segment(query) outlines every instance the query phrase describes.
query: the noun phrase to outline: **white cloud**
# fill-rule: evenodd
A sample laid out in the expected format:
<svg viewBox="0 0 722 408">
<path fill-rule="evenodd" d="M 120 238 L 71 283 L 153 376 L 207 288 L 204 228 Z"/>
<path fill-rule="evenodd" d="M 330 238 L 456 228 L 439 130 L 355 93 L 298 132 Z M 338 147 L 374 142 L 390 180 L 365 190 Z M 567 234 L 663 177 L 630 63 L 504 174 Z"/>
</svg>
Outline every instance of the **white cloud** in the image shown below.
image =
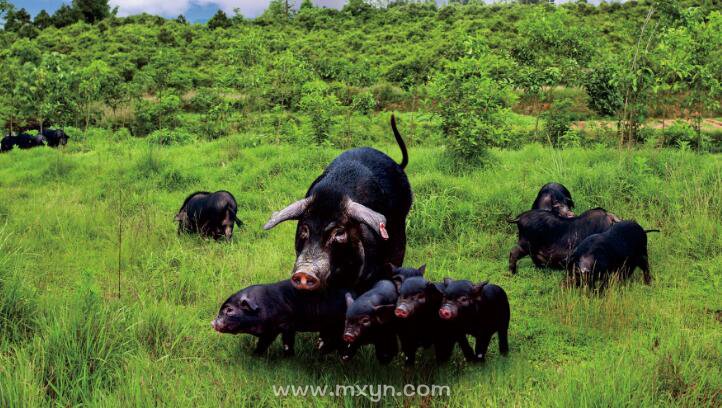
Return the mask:
<svg viewBox="0 0 722 408">
<path fill-rule="evenodd" d="M 229 14 L 233 13 L 234 9 L 238 8 L 245 17 L 255 17 L 261 14 L 268 6 L 270 0 L 109 0 L 111 7 L 119 6 L 119 16 L 125 16 L 145 12 L 151 14 L 156 14 L 168 17 L 174 17 L 185 12 L 193 5 L 206 6 L 211 5 L 215 5 Z M 317 0 L 313 2 L 320 6 L 340 8 L 345 2 L 345 0 Z M 300 5 L 301 0 L 296 0 L 296 6 Z"/>
<path fill-rule="evenodd" d="M 191 0 L 111 0 L 109 1 L 111 8 L 118 7 L 119 15 L 124 16 L 142 13 L 143 12 L 170 17 L 176 16 L 188 10 Z"/>
</svg>

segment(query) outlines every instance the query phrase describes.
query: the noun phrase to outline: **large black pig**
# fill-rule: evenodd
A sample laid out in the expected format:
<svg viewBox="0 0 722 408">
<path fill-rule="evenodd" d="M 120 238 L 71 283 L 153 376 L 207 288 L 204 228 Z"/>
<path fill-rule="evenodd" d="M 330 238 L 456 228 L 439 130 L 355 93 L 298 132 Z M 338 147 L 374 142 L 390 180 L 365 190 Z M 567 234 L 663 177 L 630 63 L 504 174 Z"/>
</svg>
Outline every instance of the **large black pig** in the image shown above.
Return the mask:
<svg viewBox="0 0 722 408">
<path fill-rule="evenodd" d="M 323 287 L 332 286 L 354 288 L 360 292 L 367 290 L 379 279 L 390 278 L 384 265 L 391 263 L 397 265 L 403 264 L 406 242 L 406 217 L 412 204 L 412 193 L 404 169 L 409 160 L 406 148 L 392 116 L 391 123 L 394 134 L 403 156 L 402 162 L 398 164 L 385 154 L 372 148 L 358 148 L 347 151 L 338 156 L 312 184 L 304 198 L 275 213 L 263 228 L 269 229 L 284 221 L 298 220 L 295 237 L 296 259 L 291 280 L 295 287 L 302 290 L 317 290 Z"/>
<path fill-rule="evenodd" d="M 518 241 L 516 246 L 511 250 L 509 258 L 509 269 L 512 274 L 516 273 L 518 260 L 529 254 L 536 267 L 547 267 L 565 270 L 569 256 L 577 245 L 588 236 L 606 231 L 616 222 L 621 221 L 618 217 L 599 207 L 585 212 L 576 217 L 563 217 L 552 212 L 543 210 L 528 210 L 509 222 L 517 224 L 518 230 Z"/>
<path fill-rule="evenodd" d="M 602 280 L 605 287 L 611 273 L 618 272 L 620 279 L 627 279 L 638 266 L 642 271 L 645 284 L 650 284 L 652 279 L 649 267 L 647 245 L 647 232 L 655 232 L 659 230 L 645 230 L 637 223 L 633 221 L 622 221 L 615 224 L 605 232 L 589 236 L 576 247 L 570 258 L 568 272 L 577 285 L 584 283 L 594 288 L 597 280 Z"/>
<path fill-rule="evenodd" d="M 234 223 L 240 227 L 244 224 L 237 217 L 237 204 L 235 199 L 231 193 L 226 191 L 219 191 L 214 193 L 206 192 L 197 192 L 190 195 L 186 198 L 179 211 L 175 217 L 175 221 L 179 222 L 178 232 L 196 233 L 216 239 L 230 239 L 233 233 Z"/>
<path fill-rule="evenodd" d="M 294 353 L 295 332 L 320 332 L 319 349 L 323 352 L 337 350 L 342 344 L 342 335 L 346 310 L 345 291 L 337 290 L 330 290 L 323 292 L 297 291 L 288 279 L 273 284 L 253 285 L 236 293 L 223 303 L 217 316 L 212 322 L 212 326 L 217 332 L 234 334 L 245 333 L 258 337 L 255 354 L 265 353 L 272 342 L 281 334 L 284 354 L 289 355 Z"/>
<path fill-rule="evenodd" d="M 531 209 L 537 209 L 551 211 L 563 217 L 573 217 L 574 215 L 572 209 L 575 207 L 569 191 L 564 185 L 555 182 L 551 182 L 544 185 L 539 191 Z"/>
</svg>

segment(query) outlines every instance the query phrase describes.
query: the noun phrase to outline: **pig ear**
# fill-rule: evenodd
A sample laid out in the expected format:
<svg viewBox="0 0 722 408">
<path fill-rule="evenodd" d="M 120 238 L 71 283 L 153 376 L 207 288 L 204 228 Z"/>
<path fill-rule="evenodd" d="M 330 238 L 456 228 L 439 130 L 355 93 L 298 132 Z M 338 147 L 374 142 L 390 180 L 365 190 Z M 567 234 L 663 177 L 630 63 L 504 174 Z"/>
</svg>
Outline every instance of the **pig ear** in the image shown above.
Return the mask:
<svg viewBox="0 0 722 408">
<path fill-rule="evenodd" d="M 249 310 L 253 312 L 258 312 L 259 308 L 257 304 L 253 301 L 247 298 L 243 298 L 241 301 L 241 307 L 245 309 Z"/>
<path fill-rule="evenodd" d="M 278 224 L 285 221 L 297 219 L 304 213 L 311 201 L 313 197 L 308 197 L 294 203 L 279 211 L 273 213 L 270 219 L 264 226 L 264 230 L 268 230 L 274 227 Z"/>
<path fill-rule="evenodd" d="M 395 284 L 397 291 L 399 290 L 404 280 L 404 276 L 399 274 L 396 275 L 392 277 L 392 282 Z"/>
<path fill-rule="evenodd" d="M 397 268 L 397 266 L 392 263 L 389 262 L 384 265 L 385 273 L 386 271 L 387 275 L 392 277 L 395 275 L 394 272 Z"/>
<path fill-rule="evenodd" d="M 354 300 L 350 292 L 347 292 L 345 295 L 346 305 L 348 309 L 352 304 L 353 304 Z"/>
<path fill-rule="evenodd" d="M 482 295 L 482 292 L 484 288 L 488 283 L 488 281 L 484 281 L 477 285 L 473 285 L 472 294 L 475 297 L 480 299 Z"/>
<path fill-rule="evenodd" d="M 389 239 L 388 233 L 386 230 L 386 217 L 383 215 L 361 204 L 357 203 L 352 200 L 348 199 L 346 206 L 347 214 L 356 221 L 364 223 L 374 230 L 384 241 Z"/>
<path fill-rule="evenodd" d="M 443 282 L 444 286 L 448 286 L 452 281 L 452 279 L 447 277 L 446 276 L 443 280 Z"/>
<path fill-rule="evenodd" d="M 427 282 L 426 287 L 429 292 L 433 294 L 437 294 L 441 295 L 443 294 L 442 292 L 436 283 L 431 282 Z"/>
<path fill-rule="evenodd" d="M 378 323 L 382 324 L 387 322 L 394 318 L 394 311 L 396 307 L 395 305 L 380 305 L 378 306 L 374 306 L 375 316 Z"/>
<path fill-rule="evenodd" d="M 418 270 L 422 276 L 424 275 L 426 268 L 426 264 L 423 264 Z"/>
</svg>

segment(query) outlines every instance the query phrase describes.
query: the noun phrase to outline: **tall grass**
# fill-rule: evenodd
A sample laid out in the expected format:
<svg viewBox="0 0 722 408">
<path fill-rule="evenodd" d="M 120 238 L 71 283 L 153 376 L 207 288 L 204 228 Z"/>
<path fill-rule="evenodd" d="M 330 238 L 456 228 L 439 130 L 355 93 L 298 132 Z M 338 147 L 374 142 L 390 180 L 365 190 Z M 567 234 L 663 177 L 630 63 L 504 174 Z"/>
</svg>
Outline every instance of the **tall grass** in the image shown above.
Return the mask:
<svg viewBox="0 0 722 408">
<path fill-rule="evenodd" d="M 149 147 L 143 140 L 126 139 L 109 142 L 92 133 L 64 150 L 38 149 L 0 154 L 0 305 L 0 406 L 39 405 L 304 406 L 375 405 L 363 397 L 274 397 L 271 385 L 419 383 L 451 385 L 450 398 L 388 397 L 382 403 L 393 406 L 499 405 L 510 406 L 719 406 L 722 401 L 722 331 L 720 327 L 722 272 L 722 162 L 719 156 L 664 149 L 614 150 L 603 148 L 553 150 L 533 144 L 517 151 L 493 151 L 486 167 L 458 169 L 439 147 L 412 147 L 408 173 L 416 197 L 408 222 L 407 265 L 428 264 L 429 278 L 489 279 L 505 288 L 511 301 L 510 357 L 502 358 L 493 339 L 486 364 L 467 364 L 457 352 L 450 363 L 438 368 L 427 351 L 414 370 L 404 369 L 398 359 L 388 366 L 379 366 L 368 349 L 346 366 L 334 356 L 318 356 L 313 349 L 314 335 L 299 335 L 296 358 L 284 359 L 277 343 L 264 358 L 251 356 L 254 338 L 215 335 L 208 324 L 224 299 L 243 286 L 287 278 L 293 263 L 293 223 L 266 232 L 260 228 L 271 212 L 304 195 L 307 187 L 340 150 L 282 144 L 253 146 L 244 135 L 194 144 Z M 528 209 L 540 185 L 555 179 L 571 189 L 579 211 L 599 206 L 663 233 L 650 235 L 650 257 L 654 283 L 645 287 L 637 272 L 629 282 L 618 283 L 600 295 L 563 287 L 561 272 L 536 269 L 525 259 L 515 277 L 506 274 L 507 255 L 515 240 L 515 231 L 505 218 Z M 177 234 L 172 218 L 186 194 L 199 189 L 232 191 L 239 202 L 239 216 L 247 223 L 230 242 L 219 243 Z M 388 143 L 375 146 L 399 159 L 398 147 Z M 117 297 L 119 265 L 122 271 L 121 297 Z M 122 243 L 118 238 L 119 221 L 123 227 Z"/>
</svg>

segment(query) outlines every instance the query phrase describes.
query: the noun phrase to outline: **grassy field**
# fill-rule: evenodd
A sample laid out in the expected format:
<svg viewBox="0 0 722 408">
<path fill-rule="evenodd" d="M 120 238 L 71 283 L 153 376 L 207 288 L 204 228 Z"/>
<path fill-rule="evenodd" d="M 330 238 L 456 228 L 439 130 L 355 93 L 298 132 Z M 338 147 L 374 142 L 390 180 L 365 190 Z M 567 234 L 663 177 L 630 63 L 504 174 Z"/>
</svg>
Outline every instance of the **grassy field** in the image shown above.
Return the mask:
<svg viewBox="0 0 722 408">
<path fill-rule="evenodd" d="M 271 212 L 302 196 L 309 184 L 339 151 L 335 149 L 282 144 L 253 147 L 238 135 L 216 141 L 165 147 L 149 146 L 144 140 L 108 141 L 91 137 L 81 142 L 73 141 L 65 151 L 38 149 L 0 154 L 0 405 L 179 406 L 346 406 L 375 404 L 367 397 L 275 397 L 272 385 L 434 384 L 450 386 L 451 397 L 385 397 L 381 404 L 392 406 L 722 406 L 722 157 L 674 150 L 552 149 L 533 144 L 517 151 L 492 151 L 490 163 L 484 168 L 461 170 L 437 147 L 413 147 L 408 172 L 416 199 L 408 221 L 407 265 L 428 264 L 427 274 L 436 281 L 446 276 L 496 282 L 509 293 L 512 311 L 509 358 L 500 357 L 495 339 L 485 364 L 466 364 L 457 351 L 451 363 L 438 368 L 427 351 L 415 369 L 403 369 L 400 357 L 388 366 L 379 366 L 368 349 L 347 366 L 335 356 L 318 357 L 313 349 L 313 334 L 298 337 L 296 358 L 284 359 L 277 342 L 266 357 L 252 357 L 253 337 L 216 335 L 209 324 L 224 298 L 246 285 L 288 278 L 293 262 L 293 222 L 267 232 L 261 228 Z M 562 272 L 535 269 L 528 258 L 521 263 L 519 274 L 511 278 L 506 271 L 508 252 L 515 241 L 515 229 L 503 220 L 528 208 L 541 184 L 554 179 L 570 187 L 579 211 L 598 206 L 662 232 L 650 235 L 650 258 L 654 283 L 645 287 L 637 271 L 632 280 L 598 296 L 560 287 Z M 235 194 L 246 227 L 225 244 L 177 235 L 173 217 L 184 197 L 192 191 L 227 189 Z M 390 144 L 377 147 L 399 159 L 398 147 Z"/>
</svg>

